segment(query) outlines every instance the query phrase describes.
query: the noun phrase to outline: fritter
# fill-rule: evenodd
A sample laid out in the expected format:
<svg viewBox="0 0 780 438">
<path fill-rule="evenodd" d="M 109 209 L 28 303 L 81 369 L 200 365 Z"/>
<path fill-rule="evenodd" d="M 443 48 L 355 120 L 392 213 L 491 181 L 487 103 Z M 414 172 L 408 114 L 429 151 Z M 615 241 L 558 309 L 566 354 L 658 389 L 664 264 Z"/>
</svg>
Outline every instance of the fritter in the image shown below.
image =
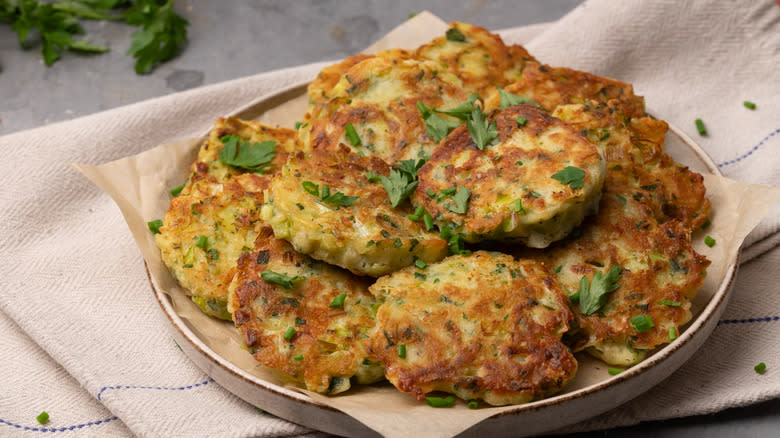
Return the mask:
<svg viewBox="0 0 780 438">
<path fill-rule="evenodd" d="M 450 392 L 465 400 L 481 399 L 492 405 L 520 404 L 547 396 L 560 390 L 575 374 L 578 363 L 560 338 L 568 330 L 571 314 L 565 297 L 554 279 L 541 264 L 528 260 L 515 260 L 511 256 L 495 252 L 478 251 L 470 255 L 456 255 L 425 267 L 411 266 L 379 279 L 368 290 L 384 303 L 377 312 L 377 327 L 369 341 L 370 353 L 384 364 L 386 378 L 401 391 L 411 393 L 420 401 L 431 391 Z"/>
<path fill-rule="evenodd" d="M 538 252 L 533 258 L 544 262 L 548 268 L 558 273 L 558 280 L 570 296 L 578 292 L 579 303 L 572 303 L 579 327 L 568 335 L 570 348 L 575 351 L 586 350 L 610 364 L 630 365 L 642 360 L 650 350 L 677 337 L 680 327 L 691 319 L 691 300 L 702 286 L 709 261 L 691 248 L 690 229 L 678 220 L 670 220 L 660 225 L 653 216 L 652 208 L 628 194 L 617 193 L 608 188 L 603 197 L 598 215 L 585 220 L 579 237 L 573 237 L 544 252 Z M 617 266 L 614 271 L 620 273 L 617 289 L 607 294 L 603 307 L 586 314 L 583 310 L 583 277 L 589 278 L 584 287 L 594 291 L 609 292 L 603 281 L 609 270 Z M 597 272 L 601 279 L 593 280 Z"/>
<path fill-rule="evenodd" d="M 587 137 L 601 152 L 607 161 L 608 168 L 606 186 L 616 192 L 643 200 L 653 208 L 655 218 L 660 222 L 674 219 L 679 220 L 690 229 L 698 228 L 707 220 L 711 207 L 710 202 L 705 196 L 706 192 L 701 175 L 674 161 L 664 150 L 665 135 L 668 130 L 668 123 L 647 116 L 630 118 L 621 111 L 622 104 L 614 99 L 604 103 L 589 101 L 583 104 L 563 105 L 555 109 L 553 116 L 559 118 Z"/>
<path fill-rule="evenodd" d="M 379 303 L 367 290 L 368 282 L 343 270 L 312 259 L 295 251 L 287 242 L 274 238 L 270 227 L 262 227 L 259 232 L 253 251 L 243 253 L 238 259 L 236 276 L 230 286 L 228 307 L 247 348 L 260 363 L 277 373 L 283 380 L 304 385 L 309 390 L 332 395 L 350 389 L 350 378 L 354 377 L 358 383 L 372 383 L 383 378 L 381 363 L 366 359 L 366 341 L 373 331 L 375 324 L 374 316 Z"/>
<path fill-rule="evenodd" d="M 419 171 L 419 182 L 411 202 L 425 208 L 439 226 L 452 228 L 468 242 L 489 240 L 522 242 L 531 247 L 542 248 L 565 236 L 589 214 L 597 210 L 605 174 L 605 164 L 597 149 L 584 138 L 561 121 L 545 114 L 530 104 L 510 106 L 491 117 L 497 128 L 497 142 L 480 150 L 465 125 L 455 129 L 436 150 L 431 158 Z"/>
<path fill-rule="evenodd" d="M 460 78 L 467 93 L 477 93 L 483 98 L 495 91 L 494 86 L 503 86 L 519 81 L 527 63 L 535 61 L 533 57 L 522 47 L 518 45 L 507 47 L 498 35 L 492 34 L 483 28 L 464 23 L 453 22 L 444 36 L 435 39 L 417 49 L 415 54 L 420 57 L 437 61 L 440 66 Z"/>
<path fill-rule="evenodd" d="M 312 105 L 299 136 L 306 149 L 332 152 L 338 150 L 341 144 L 351 146 L 356 153 L 378 157 L 390 163 L 405 159 L 417 159 L 429 156 L 438 141 L 429 134 L 417 102 L 436 108 L 452 108 L 465 101 L 468 97 L 462 89 L 460 81 L 457 77 L 441 69 L 434 62 L 411 57 L 409 53 L 397 50 L 380 53 L 358 62 L 346 71 L 330 92 L 330 100 Z"/>
<path fill-rule="evenodd" d="M 231 320 L 226 308 L 227 287 L 233 276 L 237 258 L 245 251 L 252 248 L 260 218 L 260 207 L 263 201 L 263 192 L 269 185 L 271 176 L 294 148 L 294 131 L 264 126 L 259 123 L 230 118 L 218 120 L 209 137 L 200 150 L 189 177 L 180 194 L 173 199 L 155 241 L 161 250 L 162 259 L 172 275 L 205 313 L 222 319 Z M 229 140 L 237 144 L 248 141 L 252 144 L 267 141 L 275 142 L 275 155 L 261 175 L 225 164 L 219 159 L 219 153 L 224 147 L 222 139 L 235 134 L 240 140 Z"/>
<path fill-rule="evenodd" d="M 315 258 L 347 269 L 358 275 L 380 276 L 409 265 L 419 258 L 429 264 L 447 256 L 447 241 L 426 230 L 423 223 L 407 218 L 413 212 L 407 202 L 394 209 L 385 189 L 377 180 L 390 175 L 390 166 L 376 157 L 360 157 L 344 147 L 333 154 L 315 153 L 308 157 L 301 153 L 294 155 L 271 184 L 267 201 L 263 208 L 263 218 L 273 227 L 276 237 L 290 241 L 296 250 Z"/>
</svg>

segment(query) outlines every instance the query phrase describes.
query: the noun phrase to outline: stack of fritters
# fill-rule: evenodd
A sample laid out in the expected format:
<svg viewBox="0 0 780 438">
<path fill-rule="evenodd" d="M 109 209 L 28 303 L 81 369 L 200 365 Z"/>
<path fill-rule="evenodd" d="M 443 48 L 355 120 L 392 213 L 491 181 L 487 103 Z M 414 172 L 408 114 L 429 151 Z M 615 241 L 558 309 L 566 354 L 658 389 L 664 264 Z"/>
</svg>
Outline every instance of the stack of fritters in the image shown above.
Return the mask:
<svg viewBox="0 0 780 438">
<path fill-rule="evenodd" d="M 702 285 L 708 261 L 691 248 L 691 231 L 705 223 L 710 209 L 701 176 L 674 162 L 663 150 L 666 124 L 645 114 L 643 98 L 634 95 L 630 85 L 578 71 L 541 65 L 520 46 L 506 47 L 499 37 L 474 26 L 454 22 L 444 35 L 413 51 L 391 50 L 372 55 L 357 55 L 324 69 L 308 88 L 309 106 L 297 132 L 232 119 L 220 120 L 202 149 L 181 194 L 174 198 L 157 241 L 170 272 L 206 313 L 234 321 L 253 357 L 286 380 L 324 394 L 346 391 L 351 382 L 370 383 L 386 377 L 393 385 L 421 400 L 432 391 L 450 392 L 465 400 L 480 399 L 491 405 L 523 403 L 556 393 L 574 376 L 578 365 L 572 353 L 585 350 L 611 364 L 632 365 L 656 347 L 673 340 L 691 316 L 690 302 Z"/>
</svg>

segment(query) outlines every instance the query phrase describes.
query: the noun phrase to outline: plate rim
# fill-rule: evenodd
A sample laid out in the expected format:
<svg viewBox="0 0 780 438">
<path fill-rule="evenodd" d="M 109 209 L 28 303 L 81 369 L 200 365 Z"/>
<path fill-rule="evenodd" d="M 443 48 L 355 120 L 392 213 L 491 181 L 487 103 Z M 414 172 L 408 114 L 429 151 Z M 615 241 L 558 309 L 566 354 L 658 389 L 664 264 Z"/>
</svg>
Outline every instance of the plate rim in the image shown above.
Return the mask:
<svg viewBox="0 0 780 438">
<path fill-rule="evenodd" d="M 644 389 L 616 404 L 608 406 L 597 413 L 589 413 L 582 417 L 572 416 L 556 423 L 554 428 L 547 427 L 530 433 L 549 431 L 590 418 L 621 405 L 656 385 L 673 373 L 702 346 L 690 343 L 697 339 L 701 345 L 711 334 L 730 297 L 739 263 L 740 251 L 738 251 L 728 265 L 722 282 L 704 307 L 677 339 L 654 352 L 651 356 L 621 373 L 600 382 L 576 390 L 511 408 L 491 415 L 465 430 L 462 434 L 483 433 L 483 425 L 487 428 L 506 426 L 502 421 L 524 413 L 537 412 L 555 407 L 583 397 L 618 389 L 621 385 L 670 360 L 679 362 Z M 337 434 L 358 435 L 377 432 L 350 415 L 334 407 L 321 403 L 305 394 L 277 384 L 265 381 L 249 373 L 221 356 L 207 345 L 188 326 L 187 321 L 177 314 L 167 293 L 163 291 L 152 276 L 146 261 L 144 261 L 146 273 L 159 305 L 175 329 L 176 338 L 185 342 L 186 346 L 180 345 L 187 356 L 195 365 L 226 390 L 249 403 L 254 403 L 230 388 L 232 384 L 213 367 L 203 366 L 197 358 L 204 358 L 228 373 L 234 379 L 238 379 L 270 394 L 289 399 L 306 407 L 340 417 L 338 424 L 311 423 L 299 417 L 292 418 L 282 410 L 264 406 L 262 408 L 282 418 L 314 429 Z M 263 96 L 231 112 L 228 116 L 253 119 L 276 106 L 275 102 L 289 100 L 288 96 L 299 94 L 311 82 L 307 80 L 295 83 Z M 666 135 L 675 135 L 704 165 L 711 174 L 723 176 L 715 161 L 688 135 L 674 124 L 667 122 L 669 130 Z M 209 130 L 200 137 L 207 137 Z"/>
</svg>

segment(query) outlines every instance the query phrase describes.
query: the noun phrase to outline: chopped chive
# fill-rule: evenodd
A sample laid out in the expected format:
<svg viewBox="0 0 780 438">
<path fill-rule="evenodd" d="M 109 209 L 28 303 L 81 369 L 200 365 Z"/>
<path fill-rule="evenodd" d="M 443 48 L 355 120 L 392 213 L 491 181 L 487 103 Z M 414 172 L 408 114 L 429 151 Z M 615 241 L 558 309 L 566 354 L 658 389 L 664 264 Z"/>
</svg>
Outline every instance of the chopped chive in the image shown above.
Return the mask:
<svg viewBox="0 0 780 438">
<path fill-rule="evenodd" d="M 425 401 L 432 407 L 450 407 L 454 405 L 455 401 L 454 396 L 449 396 L 444 398 L 438 397 L 425 397 Z"/>
<path fill-rule="evenodd" d="M 556 273 L 560 273 L 562 269 L 562 267 L 564 266 L 560 265 L 553 271 Z"/>
<path fill-rule="evenodd" d="M 163 221 L 158 219 L 154 220 L 147 223 L 149 230 L 154 234 L 160 234 L 159 228 L 163 226 Z"/>
<path fill-rule="evenodd" d="M 44 424 L 48 422 L 49 418 L 49 414 L 45 411 L 42 411 L 36 418 L 36 419 L 40 424 Z"/>
<path fill-rule="evenodd" d="M 630 319 L 631 324 L 638 333 L 641 333 L 654 327 L 654 324 L 650 316 L 645 314 L 641 314 L 635 316 Z"/>
<path fill-rule="evenodd" d="M 705 136 L 707 135 L 707 131 L 702 120 L 697 118 L 695 121 L 695 124 L 698 132 L 700 136 Z"/>
<path fill-rule="evenodd" d="M 423 216 L 423 221 L 427 232 L 428 231 L 432 231 L 434 228 L 433 219 L 431 215 L 432 214 L 426 213 Z"/>
<path fill-rule="evenodd" d="M 467 405 L 468 408 L 473 410 L 474 409 L 478 409 L 479 407 L 479 401 L 477 400 L 470 400 Z"/>
<path fill-rule="evenodd" d="M 752 102 L 748 101 L 744 101 L 743 104 L 745 107 L 751 110 L 755 110 L 756 108 L 756 104 Z"/>
<path fill-rule="evenodd" d="M 414 263 L 417 268 L 421 269 L 425 269 L 427 266 L 427 264 L 422 259 L 416 258 L 415 259 Z"/>
<path fill-rule="evenodd" d="M 454 194 L 457 190 L 456 186 L 441 190 L 441 194 L 447 196 L 445 195 L 450 195 Z"/>
<path fill-rule="evenodd" d="M 295 131 L 296 130 L 300 129 L 303 124 L 301 121 L 296 121 L 294 127 Z"/>
<path fill-rule="evenodd" d="M 299 276 L 290 277 L 285 274 L 275 272 L 270 270 L 266 270 L 261 273 L 261 277 L 266 283 L 275 284 L 280 286 L 288 290 L 292 289 L 296 281 L 302 280 L 303 279 Z"/>
<path fill-rule="evenodd" d="M 704 240 L 704 242 L 707 246 L 711 248 L 712 247 L 715 245 L 716 241 L 715 239 L 708 235 L 707 235 Z"/>
<path fill-rule="evenodd" d="M 347 136 L 352 146 L 356 147 L 361 146 L 361 141 L 354 127 L 351 123 L 347 123 L 345 127 L 346 136 Z"/>
<path fill-rule="evenodd" d="M 517 160 L 515 164 L 519 166 L 523 166 L 524 164 L 522 160 Z"/>
<path fill-rule="evenodd" d="M 298 354 L 298 355 L 293 356 L 293 359 L 297 361 L 301 361 L 303 360 L 303 356 L 302 354 Z"/>
<path fill-rule="evenodd" d="M 398 344 L 397 351 L 398 357 L 404 359 L 402 358 L 406 358 L 406 345 L 404 344 Z"/>
<path fill-rule="evenodd" d="M 416 221 L 420 220 L 425 211 L 423 206 L 418 206 L 414 213 L 407 216 L 410 220 Z"/>
<path fill-rule="evenodd" d="M 208 238 L 204 235 L 200 235 L 196 243 L 196 246 L 200 248 L 205 250 L 208 245 Z"/>
<path fill-rule="evenodd" d="M 293 338 L 296 333 L 296 331 L 294 327 L 288 327 L 283 336 L 284 340 L 289 342 Z"/>
<path fill-rule="evenodd" d="M 711 225 L 711 222 L 708 218 L 701 226 L 700 228 L 702 229 L 706 229 L 707 228 Z"/>
<path fill-rule="evenodd" d="M 675 327 L 670 327 L 669 330 L 669 340 L 670 342 L 675 340 L 677 337 L 677 332 Z"/>
<path fill-rule="evenodd" d="M 341 308 L 343 307 L 346 295 L 345 293 L 341 293 L 334 298 L 330 304 L 329 307 L 334 308 Z"/>
<path fill-rule="evenodd" d="M 428 189 L 427 191 L 426 189 L 426 193 L 429 197 L 433 197 L 437 194 L 432 189 Z"/>
<path fill-rule="evenodd" d="M 764 374 L 764 373 L 766 369 L 766 364 L 763 362 L 761 362 L 754 367 L 754 371 L 759 374 Z"/>
<path fill-rule="evenodd" d="M 516 120 L 518 126 L 525 126 L 528 120 L 524 117 L 522 116 L 518 116 Z"/>
<path fill-rule="evenodd" d="M 518 213 L 521 213 L 525 211 L 523 207 L 522 200 L 523 199 L 516 199 L 514 205 L 514 211 Z"/>
<path fill-rule="evenodd" d="M 180 186 L 174 188 L 170 190 L 170 194 L 173 196 L 178 196 L 182 191 L 184 187 L 184 185 L 180 185 Z"/>
<path fill-rule="evenodd" d="M 679 307 L 682 306 L 682 302 L 679 302 L 671 301 L 663 299 L 664 300 L 660 300 L 660 304 L 667 306 L 675 307 Z"/>
<path fill-rule="evenodd" d="M 608 373 L 611 375 L 616 375 L 621 373 L 625 370 L 617 368 L 609 367 L 608 369 Z"/>
</svg>

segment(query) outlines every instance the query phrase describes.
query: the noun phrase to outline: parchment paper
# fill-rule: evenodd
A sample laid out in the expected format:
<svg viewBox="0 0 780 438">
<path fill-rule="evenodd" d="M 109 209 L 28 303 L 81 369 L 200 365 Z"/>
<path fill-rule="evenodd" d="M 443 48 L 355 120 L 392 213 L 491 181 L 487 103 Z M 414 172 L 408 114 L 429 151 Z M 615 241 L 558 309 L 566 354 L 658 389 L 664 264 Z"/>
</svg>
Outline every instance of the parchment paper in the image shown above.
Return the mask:
<svg viewBox="0 0 780 438">
<path fill-rule="evenodd" d="M 192 328 L 196 335 L 220 355 L 261 379 L 281 385 L 270 373 L 262 369 L 247 352 L 240 348 L 240 337 L 231 324 L 215 320 L 203 314 L 177 285 L 162 262 L 153 235 L 148 231 L 147 222 L 164 217 L 171 199 L 168 191 L 184 181 L 203 137 L 162 145 L 142 153 L 99 166 L 73 165 L 115 200 L 125 218 L 152 276 L 171 300 L 176 311 Z M 307 392 L 314 400 L 341 410 L 385 436 L 407 436 L 411 435 L 452 436 L 494 414 L 516 408 L 510 406 L 469 410 L 461 401 L 453 408 L 435 410 L 386 384 L 354 388 L 345 394 L 329 397 Z M 742 183 L 714 175 L 705 175 L 707 194 L 712 203 L 712 226 L 705 231 L 718 241 L 713 248 L 706 247 L 702 242 L 705 232 L 696 232 L 693 237 L 695 249 L 712 260 L 704 286 L 694 301 L 694 314 L 698 313 L 717 290 L 729 267 L 735 264 L 740 246 L 747 235 L 770 209 L 780 201 L 780 189 Z M 370 53 L 392 47 L 413 48 L 445 32 L 447 25 L 431 14 L 423 13 L 403 24 L 366 50 Z M 295 121 L 301 119 L 306 106 L 306 97 L 301 95 L 294 99 L 283 102 L 257 115 L 257 119 L 267 124 L 292 127 Z M 565 392 L 570 392 L 610 378 L 604 371 L 605 365 L 584 355 L 579 355 L 580 369 L 576 378 L 567 387 Z"/>
</svg>

